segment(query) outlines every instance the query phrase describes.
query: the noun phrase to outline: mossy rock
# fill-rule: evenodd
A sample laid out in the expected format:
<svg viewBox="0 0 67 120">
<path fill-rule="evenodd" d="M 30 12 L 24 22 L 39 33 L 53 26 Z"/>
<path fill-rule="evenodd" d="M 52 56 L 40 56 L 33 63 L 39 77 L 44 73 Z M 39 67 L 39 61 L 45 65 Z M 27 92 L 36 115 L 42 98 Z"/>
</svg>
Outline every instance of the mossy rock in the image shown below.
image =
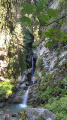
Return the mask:
<svg viewBox="0 0 67 120">
<path fill-rule="evenodd" d="M 26 115 L 25 111 L 26 113 L 26 109 L 24 109 L 24 111 L 22 113 L 22 120 L 26 120 L 27 115 Z"/>
<path fill-rule="evenodd" d="M 44 120 L 41 115 L 40 117 L 39 115 L 38 120 Z"/>
</svg>

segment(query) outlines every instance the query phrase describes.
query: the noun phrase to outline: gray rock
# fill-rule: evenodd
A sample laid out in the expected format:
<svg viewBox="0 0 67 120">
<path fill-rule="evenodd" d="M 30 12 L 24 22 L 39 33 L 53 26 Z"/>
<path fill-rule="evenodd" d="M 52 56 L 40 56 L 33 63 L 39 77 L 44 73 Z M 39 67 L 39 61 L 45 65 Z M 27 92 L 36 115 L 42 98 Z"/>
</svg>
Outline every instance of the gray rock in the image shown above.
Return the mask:
<svg viewBox="0 0 67 120">
<path fill-rule="evenodd" d="M 3 111 L 0 111 L 0 115 L 4 114 L 3 113 Z"/>
<path fill-rule="evenodd" d="M 25 88 L 26 87 L 26 83 L 24 83 L 20 85 L 20 88 Z"/>
<path fill-rule="evenodd" d="M 45 119 L 48 120 L 53 120 L 51 118 L 47 118 L 49 119 Z"/>
<path fill-rule="evenodd" d="M 27 76 L 25 75 L 24 75 L 21 80 L 21 82 L 25 82 L 27 80 Z"/>
<path fill-rule="evenodd" d="M 16 85 L 16 89 L 18 89 L 20 87 L 20 83 L 16 83 L 18 84 L 14 84 Z"/>
<path fill-rule="evenodd" d="M 44 120 L 54 120 L 55 116 L 55 114 L 50 111 L 46 109 L 41 108 L 43 109 L 39 108 L 31 108 L 29 109 L 27 108 L 25 113 L 27 117 L 26 116 L 26 120 L 39 120 L 39 118 L 42 118 Z"/>
<path fill-rule="evenodd" d="M 4 102 L 2 102 L 1 104 L 0 102 L 0 107 L 3 107 L 4 106 Z"/>
<path fill-rule="evenodd" d="M 17 117 L 17 113 L 15 113 L 10 116 L 14 117 Z"/>
</svg>

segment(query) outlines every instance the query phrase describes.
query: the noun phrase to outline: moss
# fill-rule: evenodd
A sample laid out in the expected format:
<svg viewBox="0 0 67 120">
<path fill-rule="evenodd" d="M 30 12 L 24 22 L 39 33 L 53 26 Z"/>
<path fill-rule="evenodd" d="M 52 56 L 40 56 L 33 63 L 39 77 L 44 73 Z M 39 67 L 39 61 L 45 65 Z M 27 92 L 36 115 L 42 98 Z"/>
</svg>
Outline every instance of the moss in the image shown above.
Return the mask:
<svg viewBox="0 0 67 120">
<path fill-rule="evenodd" d="M 34 107 L 32 106 L 28 106 L 29 109 Z"/>
<path fill-rule="evenodd" d="M 22 113 L 22 119 L 25 120 L 26 120 L 27 115 L 26 115 L 25 111 L 26 113 L 26 109 L 24 109 L 24 111 Z"/>
<path fill-rule="evenodd" d="M 43 120 L 42 116 L 40 116 L 39 115 L 38 120 Z"/>
</svg>

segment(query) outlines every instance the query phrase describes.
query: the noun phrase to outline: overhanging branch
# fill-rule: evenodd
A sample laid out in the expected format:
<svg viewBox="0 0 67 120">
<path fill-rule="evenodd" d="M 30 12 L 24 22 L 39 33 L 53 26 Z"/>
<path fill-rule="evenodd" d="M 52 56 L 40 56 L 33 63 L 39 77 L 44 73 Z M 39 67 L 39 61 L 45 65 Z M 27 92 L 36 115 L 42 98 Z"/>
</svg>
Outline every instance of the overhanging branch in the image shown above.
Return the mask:
<svg viewBox="0 0 67 120">
<path fill-rule="evenodd" d="M 67 14 L 51 22 L 44 26 L 48 26 L 54 23 L 60 21 L 58 20 L 64 19 L 67 15 Z"/>
</svg>

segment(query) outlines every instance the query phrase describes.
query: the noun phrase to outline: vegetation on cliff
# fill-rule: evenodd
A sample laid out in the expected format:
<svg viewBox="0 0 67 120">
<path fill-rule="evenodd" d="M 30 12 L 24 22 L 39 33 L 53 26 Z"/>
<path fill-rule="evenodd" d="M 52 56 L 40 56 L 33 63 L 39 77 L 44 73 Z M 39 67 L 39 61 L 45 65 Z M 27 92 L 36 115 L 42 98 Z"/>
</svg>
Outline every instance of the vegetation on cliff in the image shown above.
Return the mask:
<svg viewBox="0 0 67 120">
<path fill-rule="evenodd" d="M 14 86 L 13 83 L 16 83 L 16 78 L 17 80 L 18 76 L 23 74 L 24 70 L 25 70 L 32 67 L 31 61 L 32 59 L 33 54 L 33 50 L 35 51 L 39 47 L 38 52 L 40 52 L 41 48 L 46 49 L 48 49 L 48 53 L 46 50 L 42 53 L 42 51 L 38 54 L 41 56 L 37 56 L 36 69 L 34 75 L 36 79 L 36 84 L 33 85 L 36 89 L 33 100 L 35 99 L 39 106 L 35 105 L 38 107 L 42 107 L 47 108 L 56 114 L 55 120 L 66 120 L 67 116 L 66 113 L 67 107 L 66 109 L 67 99 L 67 74 L 66 76 L 67 70 L 67 53 L 63 54 L 60 53 L 62 52 L 66 52 L 67 50 L 67 4 L 66 0 L 60 0 L 58 7 L 55 9 L 51 8 L 49 1 L 50 0 L 38 0 L 36 3 L 31 1 L 24 2 L 24 1 L 13 1 L 7 0 L 3 1 L 1 0 L 1 11 L 0 15 L 1 17 L 0 21 L 1 25 L 0 26 L 0 30 L 4 32 L 5 39 L 4 41 L 6 45 L 7 55 L 7 56 L 6 60 L 8 64 L 6 68 L 3 70 L 1 70 L 1 76 L 5 75 L 4 74 L 3 72 L 5 70 L 6 73 L 5 78 L 6 80 L 7 78 L 10 80 L 1 81 L 0 84 L 0 101 L 7 99 L 12 94 L 12 90 L 14 90 Z M 55 62 L 54 63 L 53 69 L 52 66 L 51 61 Z M 56 55 L 52 57 L 49 55 L 52 55 L 54 54 Z M 57 59 L 53 61 L 54 57 Z M 23 119 L 27 118 L 26 117 L 25 115 Z M 3 50 L 5 49 L 3 46 Z M 46 59 L 45 61 L 44 63 L 44 59 Z M 23 3 L 22 5 L 20 4 Z M 21 14 L 20 12 L 21 9 Z"/>
</svg>

